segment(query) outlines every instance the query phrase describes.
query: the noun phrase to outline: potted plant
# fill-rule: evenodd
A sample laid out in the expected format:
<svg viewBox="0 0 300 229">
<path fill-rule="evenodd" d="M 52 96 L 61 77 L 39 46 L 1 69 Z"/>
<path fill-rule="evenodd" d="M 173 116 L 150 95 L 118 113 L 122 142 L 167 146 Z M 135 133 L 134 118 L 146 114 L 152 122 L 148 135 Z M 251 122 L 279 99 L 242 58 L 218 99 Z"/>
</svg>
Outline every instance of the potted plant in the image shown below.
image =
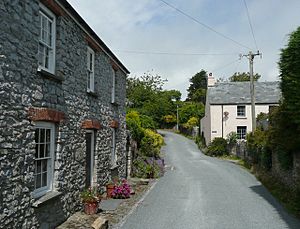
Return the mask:
<svg viewBox="0 0 300 229">
<path fill-rule="evenodd" d="M 118 199 L 123 199 L 128 198 L 130 197 L 131 189 L 131 188 L 126 179 L 119 179 L 117 183 L 115 183 L 114 189 L 112 193 L 112 197 Z"/>
<path fill-rule="evenodd" d="M 84 212 L 89 215 L 94 214 L 96 214 L 98 210 L 98 205 L 101 200 L 101 195 L 98 189 L 98 186 L 92 186 L 80 193 L 81 199 L 84 205 Z"/>
<path fill-rule="evenodd" d="M 112 194 L 114 190 L 116 184 L 118 183 L 119 179 L 118 177 L 114 177 L 113 179 L 106 184 L 106 196 L 107 198 L 111 198 L 112 196 Z"/>
</svg>

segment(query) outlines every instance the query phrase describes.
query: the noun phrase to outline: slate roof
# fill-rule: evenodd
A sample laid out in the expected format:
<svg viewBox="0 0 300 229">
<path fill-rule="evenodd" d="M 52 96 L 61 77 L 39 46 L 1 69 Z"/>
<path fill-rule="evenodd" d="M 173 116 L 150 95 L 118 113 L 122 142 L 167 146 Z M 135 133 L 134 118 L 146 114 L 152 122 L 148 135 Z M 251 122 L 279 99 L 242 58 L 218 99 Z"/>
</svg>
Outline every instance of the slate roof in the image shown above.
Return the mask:
<svg viewBox="0 0 300 229">
<path fill-rule="evenodd" d="M 250 82 L 222 82 L 220 83 L 216 83 L 215 86 L 208 88 L 207 97 L 208 95 L 208 102 L 211 104 L 251 104 L 250 89 Z M 255 103 L 258 104 L 278 104 L 281 96 L 281 92 L 278 81 L 274 82 L 255 82 L 255 92 L 256 96 Z"/>
</svg>

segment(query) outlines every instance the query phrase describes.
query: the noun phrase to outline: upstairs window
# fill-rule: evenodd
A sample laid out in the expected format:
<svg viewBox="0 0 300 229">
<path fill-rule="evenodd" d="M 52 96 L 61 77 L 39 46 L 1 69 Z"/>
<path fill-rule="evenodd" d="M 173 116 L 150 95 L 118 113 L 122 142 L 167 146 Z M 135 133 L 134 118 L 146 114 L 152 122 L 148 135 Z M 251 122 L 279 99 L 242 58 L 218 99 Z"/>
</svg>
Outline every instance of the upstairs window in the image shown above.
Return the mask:
<svg viewBox="0 0 300 229">
<path fill-rule="evenodd" d="M 114 103 L 115 103 L 115 97 L 116 83 L 116 72 L 113 68 L 112 80 L 112 84 L 111 95 L 112 93 L 111 97 L 112 95 L 111 99 L 111 102 Z"/>
<path fill-rule="evenodd" d="M 55 34 L 56 36 L 55 28 L 56 26 L 55 15 L 45 7 L 42 5 L 40 5 L 39 17 L 40 23 L 39 35 L 38 56 L 38 63 L 39 67 L 38 70 L 44 70 L 54 74 L 55 68 Z"/>
<path fill-rule="evenodd" d="M 245 106 L 237 106 L 237 116 L 240 117 L 245 117 L 246 115 L 246 110 Z"/>
<path fill-rule="evenodd" d="M 38 197 L 53 189 L 52 188 L 53 171 L 54 151 L 54 124 L 50 123 L 38 122 L 35 127 L 35 160 L 34 179 L 35 189 L 33 193 L 35 197 Z"/>
<path fill-rule="evenodd" d="M 94 92 L 94 64 L 95 54 L 93 50 L 89 47 L 88 46 L 87 53 L 87 92 Z"/>
<path fill-rule="evenodd" d="M 237 138 L 241 140 L 242 139 L 246 139 L 247 129 L 247 127 L 245 126 L 237 126 Z"/>
</svg>

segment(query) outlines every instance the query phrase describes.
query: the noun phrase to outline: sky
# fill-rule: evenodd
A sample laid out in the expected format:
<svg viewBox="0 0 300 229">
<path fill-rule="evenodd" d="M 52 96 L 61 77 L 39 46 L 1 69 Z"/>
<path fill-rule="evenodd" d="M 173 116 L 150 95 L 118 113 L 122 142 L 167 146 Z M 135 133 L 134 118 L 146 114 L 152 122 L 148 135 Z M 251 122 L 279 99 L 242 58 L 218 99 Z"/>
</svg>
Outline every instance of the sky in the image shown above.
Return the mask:
<svg viewBox="0 0 300 229">
<path fill-rule="evenodd" d="M 163 89 L 173 89 L 180 90 L 182 94 L 182 99 L 185 99 L 190 78 L 202 69 L 212 74 L 216 78 L 226 79 L 236 72 L 249 72 L 249 60 L 245 57 L 240 58 L 240 54 L 244 55 L 259 50 L 263 57 L 256 56 L 254 60 L 254 72 L 261 75 L 260 81 L 270 81 L 279 80 L 278 62 L 280 57 L 280 49 L 284 48 L 288 41 L 288 35 L 300 26 L 300 0 L 180 0 L 84 0 L 67 0 L 125 66 L 131 72 L 129 77 L 138 77 L 146 73 L 159 75 L 168 80 Z"/>
</svg>

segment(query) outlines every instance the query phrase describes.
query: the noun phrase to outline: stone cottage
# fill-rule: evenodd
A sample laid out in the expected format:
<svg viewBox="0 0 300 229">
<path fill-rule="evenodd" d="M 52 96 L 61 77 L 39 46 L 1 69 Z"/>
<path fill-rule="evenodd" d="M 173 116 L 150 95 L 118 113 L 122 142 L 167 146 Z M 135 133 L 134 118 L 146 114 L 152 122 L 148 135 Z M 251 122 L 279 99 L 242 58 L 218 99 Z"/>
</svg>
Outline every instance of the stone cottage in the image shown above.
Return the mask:
<svg viewBox="0 0 300 229">
<path fill-rule="evenodd" d="M 54 228 L 74 212 L 81 209 L 80 192 L 86 187 L 97 184 L 103 187 L 113 174 L 125 177 L 126 169 L 125 87 L 126 77 L 129 72 L 126 68 L 66 0 L 1 0 L 0 5 L 0 164 L 0 228 Z"/>
</svg>

